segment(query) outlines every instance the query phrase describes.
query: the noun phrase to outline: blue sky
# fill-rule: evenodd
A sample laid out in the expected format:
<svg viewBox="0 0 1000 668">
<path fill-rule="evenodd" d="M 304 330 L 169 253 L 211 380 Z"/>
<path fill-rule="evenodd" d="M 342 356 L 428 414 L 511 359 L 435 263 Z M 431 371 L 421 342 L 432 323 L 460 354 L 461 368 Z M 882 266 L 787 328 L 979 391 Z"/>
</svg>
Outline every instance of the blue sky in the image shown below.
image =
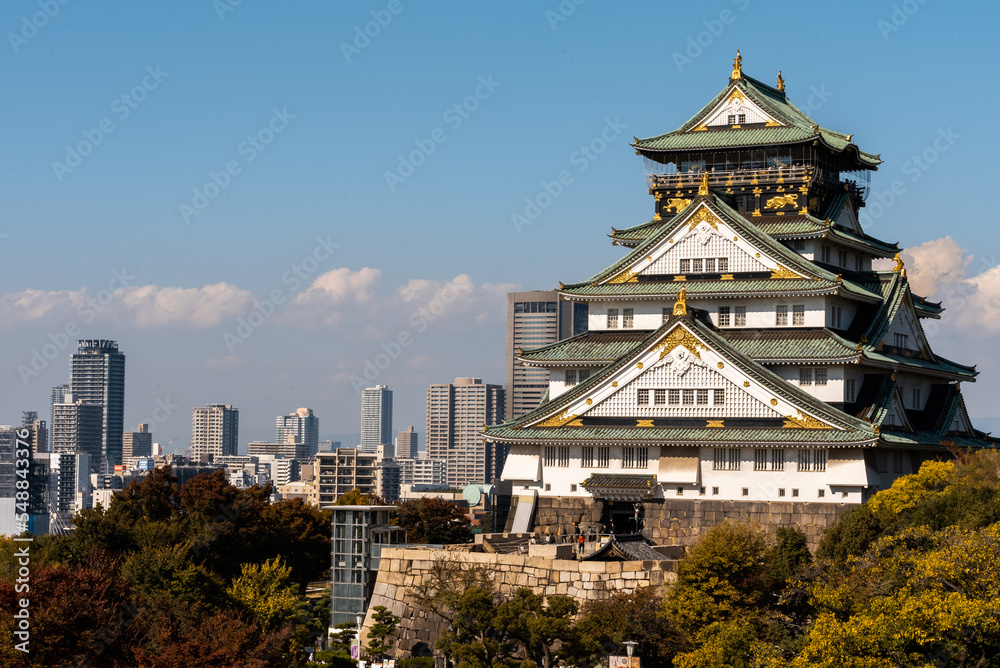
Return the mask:
<svg viewBox="0 0 1000 668">
<path fill-rule="evenodd" d="M 357 432 L 360 401 L 349 379 L 405 333 L 410 341 L 376 378 L 396 390 L 396 427 L 423 430 L 426 385 L 470 374 L 503 383 L 503 293 L 510 288 L 546 288 L 588 276 L 620 256 L 604 236 L 610 229 L 649 220 L 653 206 L 629 140 L 673 130 L 725 86 L 737 47 L 747 74 L 770 82 L 781 68 L 790 98 L 825 126 L 854 134 L 856 143 L 886 161 L 872 179 L 873 196 L 887 202 L 893 180 L 903 189 L 878 217 L 861 213 L 870 234 L 911 247 L 951 236 L 950 244 L 926 247 L 912 273 L 954 306 L 932 340 L 938 351 L 985 372 L 966 393 L 973 416 L 1000 417 L 990 398 L 1000 386 L 992 346 L 1000 326 L 993 189 L 996 142 L 988 118 L 997 105 L 995 57 L 988 53 L 1000 10 L 993 4 L 843 2 L 825 5 L 751 0 L 692 3 L 563 3 L 266 2 L 98 3 L 16 0 L 0 7 L 0 62 L 7 88 L 2 166 L 0 331 L 5 335 L 0 422 L 14 422 L 25 408 L 47 414 L 48 387 L 66 380 L 68 353 L 58 334 L 75 323 L 83 336 L 118 339 L 128 358 L 126 424 L 151 420 L 159 402 L 178 406 L 154 424 L 158 440 L 189 440 L 191 406 L 232 402 L 241 408 L 241 442 L 273 437 L 274 416 L 303 405 L 315 408 L 324 434 Z M 531 224 L 517 229 L 511 220 L 564 169 L 574 179 Z M 244 342 L 232 343 L 241 322 L 272 295 L 281 299 Z M 601 154 L 582 160 L 577 151 L 612 126 L 619 129 Z M 57 354 L 26 378 L 18 370 L 48 343 Z M 442 297 L 454 296 L 433 320 L 418 314 Z M 420 166 L 398 171 L 415 150 Z M 86 298 L 98 300 L 89 321 Z"/>
</svg>

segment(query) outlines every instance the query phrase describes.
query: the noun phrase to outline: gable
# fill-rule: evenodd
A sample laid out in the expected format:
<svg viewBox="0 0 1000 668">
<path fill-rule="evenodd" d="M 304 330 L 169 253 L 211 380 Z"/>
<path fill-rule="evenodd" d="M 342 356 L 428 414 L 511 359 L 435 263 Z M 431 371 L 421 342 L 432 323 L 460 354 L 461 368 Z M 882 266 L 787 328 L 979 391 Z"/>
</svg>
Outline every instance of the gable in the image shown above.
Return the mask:
<svg viewBox="0 0 1000 668">
<path fill-rule="evenodd" d="M 536 420 L 532 427 L 577 426 L 603 419 L 636 419 L 636 426 L 653 426 L 652 421 L 659 418 L 707 420 L 699 427 L 723 427 L 726 419 L 778 419 L 778 427 L 841 429 L 817 417 L 805 402 L 800 403 L 763 382 L 755 375 L 738 367 L 726 353 L 710 346 L 683 322 L 677 322 L 671 329 L 623 365 L 577 392 L 576 396 L 556 413 Z M 676 403 L 671 403 L 671 391 L 675 392 Z M 656 390 L 663 393 L 657 401 Z"/>
<path fill-rule="evenodd" d="M 952 423 L 949 427 L 949 432 L 955 432 L 970 436 L 974 436 L 975 432 L 972 423 L 967 411 L 964 401 L 961 401 Z"/>
<path fill-rule="evenodd" d="M 734 123 L 739 124 L 766 124 L 770 126 L 784 125 L 750 99 L 739 87 L 734 85 L 723 100 L 704 116 L 696 125 L 696 129 L 700 130 L 718 126 L 730 126 Z M 735 117 L 733 122 L 729 121 L 731 116 Z"/>
<path fill-rule="evenodd" d="M 917 351 L 928 358 L 933 359 L 929 344 L 923 331 L 912 303 L 912 299 L 908 290 L 888 327 L 884 337 L 880 343 L 882 351 L 887 351 L 896 348 Z"/>
<path fill-rule="evenodd" d="M 725 274 L 771 271 L 775 278 L 800 278 L 800 274 L 779 263 L 771 250 L 759 247 L 709 208 L 704 202 L 700 202 L 692 211 L 686 211 L 679 217 L 680 223 L 661 238 L 653 247 L 645 249 L 631 265 L 606 282 L 611 283 L 635 282 L 638 276 L 656 276 L 690 274 L 697 274 L 699 265 L 702 272 Z M 720 269 L 719 259 L 725 260 L 725 270 Z"/>
<path fill-rule="evenodd" d="M 849 201 L 842 208 L 840 214 L 835 222 L 839 225 L 849 229 L 857 233 L 863 233 L 853 206 Z"/>
<path fill-rule="evenodd" d="M 900 392 L 900 387 L 897 385 L 893 387 L 891 402 L 882 421 L 882 426 L 896 430 L 903 430 L 912 432 L 913 428 L 907 416 L 905 408 Z"/>
</svg>

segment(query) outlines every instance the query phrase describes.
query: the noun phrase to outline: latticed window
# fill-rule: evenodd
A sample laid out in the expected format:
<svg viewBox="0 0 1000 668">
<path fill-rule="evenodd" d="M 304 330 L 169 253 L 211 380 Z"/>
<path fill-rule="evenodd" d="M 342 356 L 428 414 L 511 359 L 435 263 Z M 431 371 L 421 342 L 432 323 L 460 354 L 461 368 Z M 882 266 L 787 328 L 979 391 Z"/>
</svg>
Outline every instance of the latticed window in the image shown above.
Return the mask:
<svg viewBox="0 0 1000 668">
<path fill-rule="evenodd" d="M 714 405 L 725 405 L 725 391 L 722 389 L 715 389 L 713 401 Z"/>
<path fill-rule="evenodd" d="M 776 326 L 788 326 L 788 305 L 780 305 L 776 305 L 775 315 L 776 317 L 775 322 Z"/>
<path fill-rule="evenodd" d="M 746 122 L 746 114 L 744 113 L 740 113 L 742 114 L 738 114 L 738 118 L 737 119 L 738 123 L 742 124 Z"/>
<path fill-rule="evenodd" d="M 668 401 L 669 405 L 680 405 L 680 390 L 676 389 L 670 389 L 668 392 Z"/>
<path fill-rule="evenodd" d="M 754 452 L 755 457 L 754 462 L 754 471 L 782 471 L 784 468 L 784 450 L 780 449 L 764 448 L 756 448 Z"/>
<path fill-rule="evenodd" d="M 709 401 L 709 389 L 697 389 L 697 405 L 708 405 Z"/>
<path fill-rule="evenodd" d="M 691 259 L 680 259 L 680 269 L 681 273 L 690 273 L 691 269 Z"/>
<path fill-rule="evenodd" d="M 701 273 L 703 270 L 703 260 L 699 258 L 700 259 L 692 259 L 692 273 Z"/>
<path fill-rule="evenodd" d="M 637 403 L 640 405 L 649 405 L 649 389 L 637 389 Z"/>
<path fill-rule="evenodd" d="M 669 307 L 662 307 L 662 319 L 661 324 L 665 324 L 668 320 L 672 314 L 672 309 Z"/>
<path fill-rule="evenodd" d="M 557 457 L 556 452 L 556 446 L 545 446 L 543 456 L 543 465 L 548 467 L 552 467 L 556 466 Z"/>
<path fill-rule="evenodd" d="M 608 468 L 610 464 L 610 447 L 606 446 L 597 448 L 597 457 L 596 468 Z"/>
<path fill-rule="evenodd" d="M 813 382 L 813 369 L 804 367 L 799 369 L 799 381 L 800 385 L 811 385 Z"/>
<path fill-rule="evenodd" d="M 568 467 L 570 458 L 569 454 L 570 446 L 558 446 L 558 467 Z"/>
<path fill-rule="evenodd" d="M 816 368 L 815 371 L 815 384 L 824 386 L 827 385 L 828 376 L 828 372 L 827 368 Z"/>
<path fill-rule="evenodd" d="M 855 401 L 856 397 L 856 379 L 845 379 L 845 401 L 850 402 Z"/>
<path fill-rule="evenodd" d="M 704 270 L 708 273 L 712 273 L 715 272 L 716 262 L 716 258 L 706 258 L 705 261 L 705 266 Z"/>
<path fill-rule="evenodd" d="M 730 327 L 730 312 L 731 310 L 729 306 L 720 306 L 718 309 L 718 321 L 720 327 Z"/>
<path fill-rule="evenodd" d="M 565 379 L 566 385 L 571 386 L 577 384 L 577 370 L 567 370 L 565 373 Z"/>
<path fill-rule="evenodd" d="M 656 389 L 654 392 L 654 405 L 664 405 L 666 402 L 666 389 Z"/>
<path fill-rule="evenodd" d="M 591 446 L 584 446 L 582 449 L 581 466 L 585 468 L 594 467 L 594 448 Z"/>
<path fill-rule="evenodd" d="M 746 306 L 734 306 L 734 326 L 741 327 L 746 326 Z"/>
<path fill-rule="evenodd" d="M 618 329 L 618 308 L 609 308 L 607 311 L 607 329 Z"/>
<path fill-rule="evenodd" d="M 728 271 L 728 258 L 718 258 L 718 272 L 722 273 Z"/>
<path fill-rule="evenodd" d="M 591 375 L 591 370 L 587 369 L 583 370 L 580 370 L 578 373 L 579 382 L 583 382 L 588 379 Z"/>
<path fill-rule="evenodd" d="M 804 448 L 798 450 L 798 471 L 803 472 L 822 472 L 826 471 L 827 459 L 827 451 L 824 449 L 808 449 Z"/>
<path fill-rule="evenodd" d="M 635 453 L 636 447 L 623 447 L 622 468 L 635 468 Z"/>
<path fill-rule="evenodd" d="M 683 399 L 683 405 L 694 405 L 695 401 L 695 390 L 691 389 L 692 390 L 684 390 L 682 395 Z"/>
<path fill-rule="evenodd" d="M 793 326 L 804 326 L 804 319 L 805 309 L 804 305 L 793 305 L 792 309 L 793 315 Z"/>
<path fill-rule="evenodd" d="M 623 328 L 629 329 L 634 327 L 634 308 L 623 308 Z"/>
<path fill-rule="evenodd" d="M 736 448 L 714 448 L 714 461 L 713 466 L 714 470 L 740 470 L 740 449 Z"/>
<path fill-rule="evenodd" d="M 649 450 L 647 447 L 637 447 L 635 455 L 635 467 L 643 469 L 648 468 Z"/>
</svg>

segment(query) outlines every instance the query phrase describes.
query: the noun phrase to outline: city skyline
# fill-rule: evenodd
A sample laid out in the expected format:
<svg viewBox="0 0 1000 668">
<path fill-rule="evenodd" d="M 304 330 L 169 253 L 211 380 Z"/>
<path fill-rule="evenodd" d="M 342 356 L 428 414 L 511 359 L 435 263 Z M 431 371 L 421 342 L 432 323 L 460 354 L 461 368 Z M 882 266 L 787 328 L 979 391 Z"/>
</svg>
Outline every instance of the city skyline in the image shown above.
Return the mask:
<svg viewBox="0 0 1000 668">
<path fill-rule="evenodd" d="M 9 424 L 25 409 L 46 415 L 52 387 L 68 381 L 67 360 L 78 339 L 113 338 L 130 356 L 124 425 L 149 424 L 155 441 L 188 447 L 191 408 L 220 402 L 241 407 L 241 443 L 272 438 L 274 416 L 295 406 L 313 406 L 326 436 L 356 433 L 361 388 L 384 383 L 396 391 L 395 422 L 423 425 L 426 387 L 468 375 L 503 383 L 505 293 L 582 280 L 578 266 L 605 266 L 622 255 L 600 239 L 611 230 L 648 220 L 652 214 L 640 164 L 627 143 L 688 118 L 676 95 L 707 100 L 739 47 L 748 68 L 762 76 L 782 71 L 792 96 L 825 126 L 842 128 L 883 156 L 862 221 L 871 233 L 904 246 L 908 272 L 917 290 L 948 307 L 940 327 L 927 333 L 941 355 L 980 360 L 981 380 L 964 388 L 971 415 L 987 430 L 1000 377 L 988 343 L 1000 328 L 994 305 L 1000 282 L 996 245 L 988 217 L 947 226 L 949 199 L 930 194 L 951 189 L 988 207 L 989 139 L 972 138 L 978 109 L 990 108 L 997 92 L 984 84 L 991 64 L 977 52 L 999 9 L 982 6 L 976 20 L 929 3 L 897 26 L 890 6 L 848 2 L 827 27 L 844 35 L 844 50 L 869 54 L 852 67 L 836 59 L 789 58 L 789 53 L 815 53 L 810 16 L 791 11 L 782 14 L 786 34 L 781 48 L 753 46 L 746 36 L 769 28 L 774 14 L 742 0 L 710 6 L 644 7 L 651 20 L 670 20 L 678 36 L 657 55 L 665 65 L 653 78 L 634 47 L 634 19 L 613 8 L 586 4 L 561 17 L 556 6 L 521 8 L 459 7 L 445 15 L 408 5 L 357 54 L 343 49 L 383 6 L 283 8 L 245 5 L 221 16 L 205 7 L 123 9 L 67 5 L 36 35 L 6 50 L 12 86 L 27 93 L 10 103 L 15 126 L 7 159 L 8 214 L 0 224 L 0 255 L 12 273 L 0 300 L 8 379 L 0 393 Z M 863 99 L 889 108 L 930 83 L 948 85 L 948 96 L 919 95 L 920 113 L 873 113 Z M 0 10 L 0 22 L 15 34 L 33 6 L 10 5 Z M 264 55 L 257 47 L 265 29 L 274 48 Z M 36 239 L 52 239 L 40 265 Z M 497 28 L 486 36 L 466 28 L 485 23 Z M 102 39 L 116 49 L 93 49 Z"/>
</svg>

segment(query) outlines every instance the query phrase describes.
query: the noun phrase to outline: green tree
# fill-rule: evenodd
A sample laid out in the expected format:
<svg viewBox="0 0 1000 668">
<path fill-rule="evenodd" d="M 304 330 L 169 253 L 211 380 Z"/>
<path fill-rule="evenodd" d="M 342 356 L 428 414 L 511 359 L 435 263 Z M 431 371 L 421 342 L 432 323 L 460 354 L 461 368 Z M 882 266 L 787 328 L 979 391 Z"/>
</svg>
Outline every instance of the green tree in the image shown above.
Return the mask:
<svg viewBox="0 0 1000 668">
<path fill-rule="evenodd" d="M 763 602 L 768 600 L 773 582 L 768 573 L 769 537 L 765 530 L 756 525 L 725 522 L 715 526 L 695 543 L 690 552 L 679 564 L 677 582 L 666 598 L 664 609 L 687 633 L 694 634 L 713 622 L 724 621 L 739 616 L 754 616 Z"/>
<path fill-rule="evenodd" d="M 373 611 L 373 623 L 367 633 L 368 642 L 366 649 L 369 655 L 377 657 L 380 661 L 390 650 L 394 643 L 397 626 L 401 619 L 384 606 L 374 606 Z"/>
<path fill-rule="evenodd" d="M 456 503 L 448 502 L 438 498 L 420 498 L 399 503 L 396 512 L 399 526 L 406 529 L 407 541 L 411 543 L 436 544 L 455 544 L 472 542 L 473 538 L 470 522 L 463 507 Z"/>
<path fill-rule="evenodd" d="M 266 629 L 272 630 L 279 627 L 287 621 L 301 621 L 304 615 L 303 605 L 299 600 L 290 586 L 291 569 L 282 563 L 280 557 L 260 564 L 244 564 L 240 576 L 233 582 L 228 591 L 231 597 L 245 606 L 261 624 Z"/>
<path fill-rule="evenodd" d="M 512 599 L 501 602 L 497 607 L 494 624 L 505 631 L 510 638 L 520 646 L 519 656 L 539 666 L 555 666 L 558 662 L 557 648 L 570 643 L 574 635 L 573 620 L 578 610 L 578 603 L 570 597 L 558 595 L 545 597 L 525 588 L 517 589 Z"/>
</svg>

